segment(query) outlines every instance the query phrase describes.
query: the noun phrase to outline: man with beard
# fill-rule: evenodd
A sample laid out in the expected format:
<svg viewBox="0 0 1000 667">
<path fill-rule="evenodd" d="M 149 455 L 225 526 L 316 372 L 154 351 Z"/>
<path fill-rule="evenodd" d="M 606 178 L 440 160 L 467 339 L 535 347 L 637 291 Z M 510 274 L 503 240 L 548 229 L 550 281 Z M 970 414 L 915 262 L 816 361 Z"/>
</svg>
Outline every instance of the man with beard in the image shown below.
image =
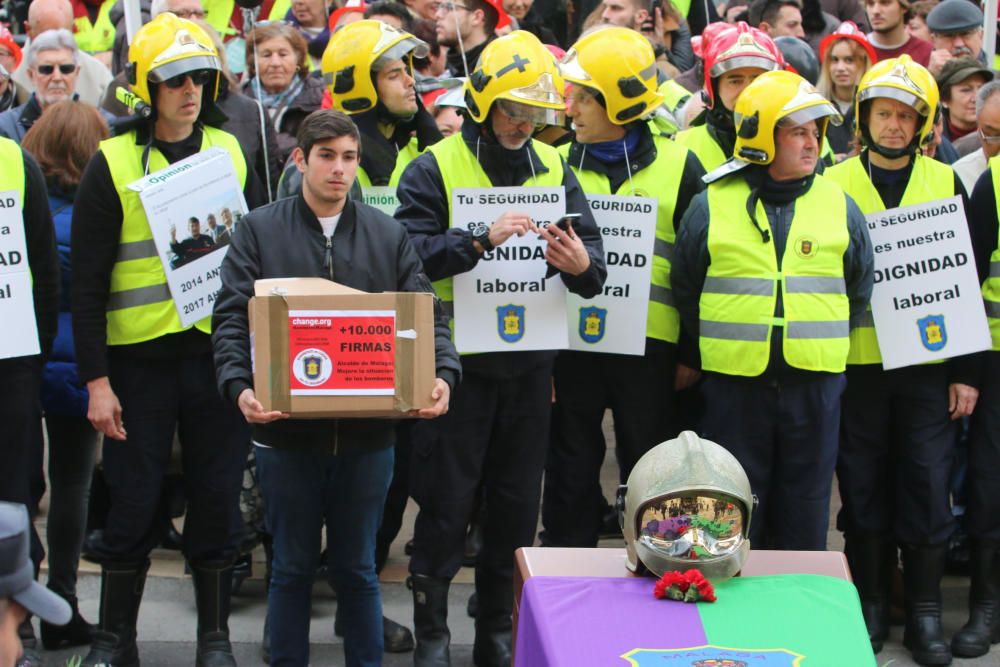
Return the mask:
<svg viewBox="0 0 1000 667">
<path fill-rule="evenodd" d="M 383 186 L 395 182 L 406 164 L 442 137 L 432 117 L 417 100 L 412 65 L 412 58 L 427 56 L 428 45 L 407 32 L 381 21 L 361 20 L 343 27 L 332 36 L 322 62 L 322 71 L 331 93 L 333 107 L 349 115 L 360 130 L 362 138 L 361 164 L 357 176 L 360 187 Z"/>
<path fill-rule="evenodd" d="M 866 0 L 865 6 L 872 32 L 867 37 L 880 61 L 907 54 L 917 63 L 924 66 L 928 65 L 933 47 L 930 43 L 910 35 L 905 28 L 909 17 L 909 0 Z"/>
<path fill-rule="evenodd" d="M 953 0 L 939 4 L 929 13 L 926 20 L 931 35 L 933 48 L 928 68 L 937 77 L 946 62 L 952 59 L 966 57 L 977 59 L 981 64 L 986 65 L 987 61 L 983 49 L 983 34 L 984 14 L 970 2 L 958 2 Z"/>
<path fill-rule="evenodd" d="M 732 109 L 739 94 L 757 77 L 766 71 L 782 69 L 783 59 L 777 47 L 767 34 L 740 21 L 737 25 L 712 36 L 711 42 L 703 47 L 704 88 L 702 93 L 707 108 L 692 123 L 692 127 L 678 134 L 676 140 L 695 153 L 706 171 L 711 171 L 722 165 L 732 153 L 736 137 Z"/>
</svg>

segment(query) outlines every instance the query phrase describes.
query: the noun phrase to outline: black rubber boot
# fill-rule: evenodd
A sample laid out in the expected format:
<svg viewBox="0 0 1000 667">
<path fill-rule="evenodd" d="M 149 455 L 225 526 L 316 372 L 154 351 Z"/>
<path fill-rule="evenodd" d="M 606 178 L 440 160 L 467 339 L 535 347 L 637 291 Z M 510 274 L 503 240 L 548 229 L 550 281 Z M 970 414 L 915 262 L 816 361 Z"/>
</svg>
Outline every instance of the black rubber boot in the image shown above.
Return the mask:
<svg viewBox="0 0 1000 667">
<path fill-rule="evenodd" d="M 1000 550 L 996 543 L 975 542 L 970 551 L 970 561 L 971 575 L 969 597 L 970 620 L 953 637 L 951 646 L 953 654 L 958 657 L 971 658 L 982 656 L 989 652 L 991 645 L 1000 642 L 1000 556 Z"/>
<path fill-rule="evenodd" d="M 416 643 L 414 654 L 414 667 L 450 667 L 450 632 L 447 625 L 448 599 L 450 580 L 414 574 L 410 578 L 414 603 L 414 632 Z"/>
<path fill-rule="evenodd" d="M 940 585 L 947 555 L 947 544 L 931 546 L 904 545 L 902 549 L 905 604 L 907 614 L 903 643 L 911 652 L 914 660 L 921 665 L 935 666 L 952 664 L 950 645 L 944 639 L 941 622 L 942 607 Z"/>
<path fill-rule="evenodd" d="M 229 637 L 228 619 L 230 612 L 230 603 L 232 583 L 232 561 L 202 561 L 191 564 L 192 578 L 194 585 L 198 616 L 196 667 L 237 667 Z"/>
<path fill-rule="evenodd" d="M 149 560 L 132 563 L 102 563 L 102 573 L 99 623 L 94 632 L 90 651 L 83 660 L 81 667 L 139 667 L 140 663 L 136 643 L 136 628 L 139 609 L 149 564 Z"/>
<path fill-rule="evenodd" d="M 487 573 L 481 566 L 476 573 L 476 585 L 478 605 L 475 627 L 475 638 L 473 650 L 473 661 L 476 667 L 510 667 L 511 661 L 513 586 L 509 578 L 493 573 Z"/>
<path fill-rule="evenodd" d="M 865 535 L 847 535 L 845 549 L 854 583 L 858 591 L 861 602 L 862 611 L 874 654 L 880 652 L 889 634 L 889 593 L 891 581 L 892 567 L 896 559 L 896 551 L 894 543 L 877 536 Z"/>
<path fill-rule="evenodd" d="M 92 640 L 92 634 L 96 627 L 85 620 L 81 615 L 78 608 L 78 602 L 75 596 L 64 597 L 71 607 L 72 617 L 69 623 L 64 626 L 56 626 L 41 620 L 40 627 L 40 634 L 42 643 L 47 652 L 62 648 L 89 645 Z"/>
</svg>

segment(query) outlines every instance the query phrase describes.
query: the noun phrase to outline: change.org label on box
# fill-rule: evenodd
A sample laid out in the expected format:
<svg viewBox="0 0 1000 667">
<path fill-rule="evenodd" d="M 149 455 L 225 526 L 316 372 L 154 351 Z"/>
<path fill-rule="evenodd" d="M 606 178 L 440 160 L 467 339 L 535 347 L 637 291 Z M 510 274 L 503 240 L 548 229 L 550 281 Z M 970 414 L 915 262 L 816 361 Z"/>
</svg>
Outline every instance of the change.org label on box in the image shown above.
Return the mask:
<svg viewBox="0 0 1000 667">
<path fill-rule="evenodd" d="M 302 396 L 356 396 L 395 395 L 395 310 L 291 310 L 288 315 L 290 379 L 290 394 Z"/>
<path fill-rule="evenodd" d="M 948 199 L 873 213 L 866 216 L 870 236 L 875 253 L 875 282 L 871 302 L 876 332 L 885 369 L 897 368 L 990 349 L 991 341 L 964 210 L 959 196 Z"/>
</svg>

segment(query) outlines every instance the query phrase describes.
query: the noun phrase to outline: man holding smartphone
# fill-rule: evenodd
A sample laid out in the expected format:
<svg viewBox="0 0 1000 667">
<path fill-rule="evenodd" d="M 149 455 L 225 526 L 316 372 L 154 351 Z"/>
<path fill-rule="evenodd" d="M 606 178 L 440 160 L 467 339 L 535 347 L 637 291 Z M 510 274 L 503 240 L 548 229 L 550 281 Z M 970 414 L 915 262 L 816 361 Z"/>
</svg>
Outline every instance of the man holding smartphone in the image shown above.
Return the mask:
<svg viewBox="0 0 1000 667">
<path fill-rule="evenodd" d="M 540 124 L 556 123 L 562 109 L 562 82 L 551 55 L 531 33 L 518 31 L 489 43 L 465 89 L 469 113 L 460 133 L 444 139 L 409 164 L 399 183 L 397 217 L 406 227 L 441 300 L 452 306 L 452 277 L 475 267 L 484 253 L 516 236 L 537 232 L 548 242 L 545 257 L 569 290 L 588 298 L 599 292 L 606 276 L 601 239 L 578 181 L 555 150 L 530 138 Z M 448 594 L 450 582 L 461 566 L 466 526 L 480 485 L 484 487 L 486 515 L 483 547 L 476 564 L 477 617 L 473 659 L 478 667 L 510 666 L 513 557 L 515 549 L 533 544 L 551 408 L 552 351 L 514 351 L 463 356 L 463 382 L 453 396 L 450 413 L 433 422 L 420 422 L 414 427 L 411 493 L 419 505 L 411 564 L 417 667 L 449 665 Z M 540 229 L 526 211 L 508 210 L 490 225 L 468 230 L 455 226 L 450 205 L 453 188 L 485 186 L 565 187 L 567 210 L 581 213 L 579 224 L 567 232 L 553 224 Z"/>
</svg>

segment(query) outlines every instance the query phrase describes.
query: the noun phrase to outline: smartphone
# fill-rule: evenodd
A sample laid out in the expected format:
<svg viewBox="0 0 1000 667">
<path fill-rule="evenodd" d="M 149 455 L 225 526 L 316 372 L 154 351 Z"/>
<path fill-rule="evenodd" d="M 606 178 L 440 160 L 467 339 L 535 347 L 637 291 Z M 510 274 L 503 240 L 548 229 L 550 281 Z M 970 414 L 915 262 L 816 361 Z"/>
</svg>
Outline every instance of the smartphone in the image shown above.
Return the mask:
<svg viewBox="0 0 1000 667">
<path fill-rule="evenodd" d="M 575 227 L 581 217 L 581 213 L 567 213 L 554 224 L 563 231 L 569 232 L 571 227 Z"/>
</svg>

